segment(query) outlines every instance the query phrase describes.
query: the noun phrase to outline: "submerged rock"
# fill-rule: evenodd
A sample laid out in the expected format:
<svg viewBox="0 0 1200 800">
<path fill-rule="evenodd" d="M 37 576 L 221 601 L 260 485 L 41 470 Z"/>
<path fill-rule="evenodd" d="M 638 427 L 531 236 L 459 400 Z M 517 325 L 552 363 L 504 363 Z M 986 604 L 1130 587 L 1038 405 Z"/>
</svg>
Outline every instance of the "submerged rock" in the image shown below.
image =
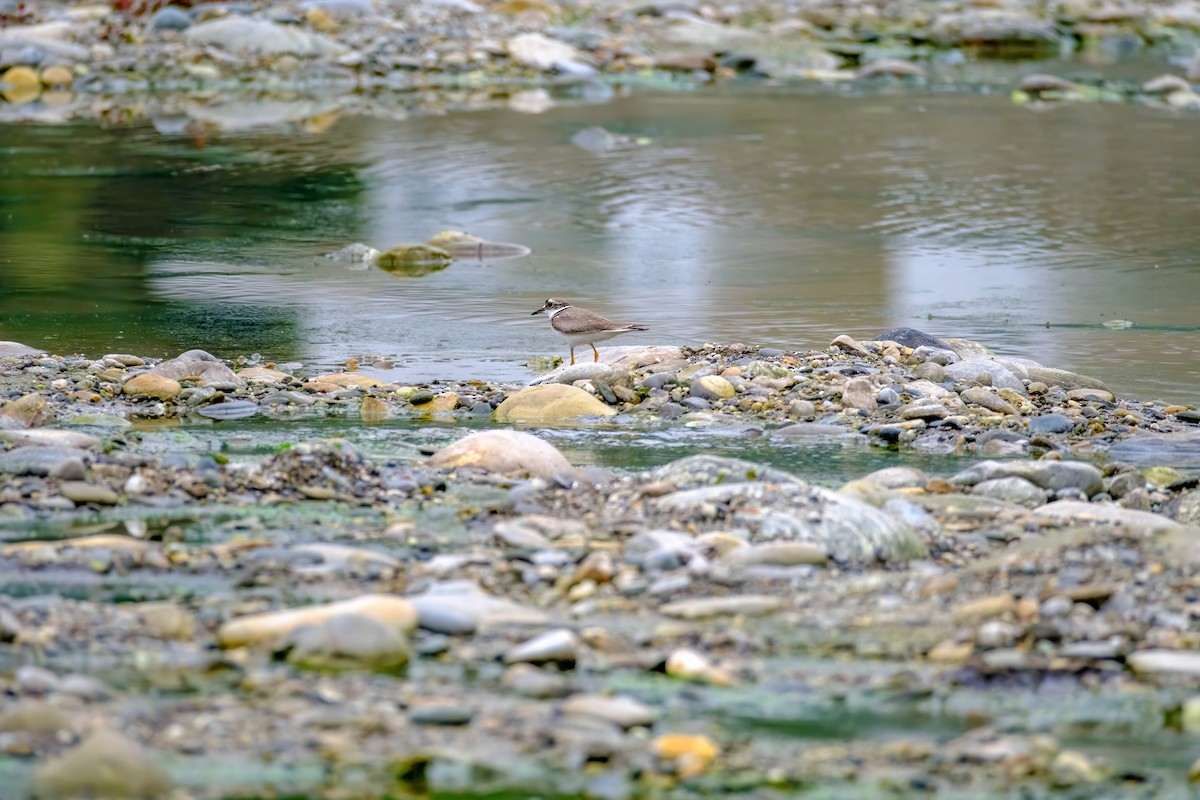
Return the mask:
<svg viewBox="0 0 1200 800">
<path fill-rule="evenodd" d="M 447 252 L 453 259 L 477 259 L 475 260 L 514 258 L 528 255 L 532 252 L 530 248 L 517 244 L 501 242 L 490 242 L 468 233 L 460 231 L 442 231 L 429 239 L 425 244 Z"/>
<path fill-rule="evenodd" d="M 425 244 L 401 244 L 382 252 L 375 260 L 375 264 L 380 268 L 392 274 L 417 277 L 446 268 L 452 261 L 452 257 L 446 250 Z"/>
</svg>

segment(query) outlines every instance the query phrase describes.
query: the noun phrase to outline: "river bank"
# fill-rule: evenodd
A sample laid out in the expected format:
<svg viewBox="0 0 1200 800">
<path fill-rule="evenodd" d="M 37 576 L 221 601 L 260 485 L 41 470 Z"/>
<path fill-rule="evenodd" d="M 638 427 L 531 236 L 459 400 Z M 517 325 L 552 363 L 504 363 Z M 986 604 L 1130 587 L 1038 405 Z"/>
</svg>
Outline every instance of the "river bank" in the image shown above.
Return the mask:
<svg viewBox="0 0 1200 800">
<path fill-rule="evenodd" d="M 597 96 L 614 83 L 682 86 L 745 77 L 776 82 L 956 81 L 956 70 L 978 60 L 1057 58 L 1074 52 L 1098 62 L 1156 52 L 1170 76 L 1154 82 L 1126 81 L 1074 84 L 1063 76 L 1044 76 L 1024 87 L 1026 96 L 1158 102 L 1177 108 L 1200 107 L 1193 85 L 1200 77 L 1200 7 L 1195 2 L 1096 4 L 947 3 L 934 10 L 921 3 L 867 2 L 847 9 L 813 1 L 790 5 L 757 1 L 717 7 L 695 3 L 560 4 L 551 0 L 522 0 L 484 4 L 461 0 L 398 4 L 368 0 L 309 0 L 305 2 L 254 2 L 180 4 L 54 2 L 0 6 L 0 79 L 3 83 L 3 117 L 51 122 L 86 117 L 121 125 L 142 118 L 188 117 L 194 133 L 292 120 L 318 131 L 340 112 L 393 115 L 423 108 L 432 110 L 504 102 L 532 112 L 556 102 L 545 88 Z M 233 100 L 253 101 L 258 111 L 226 107 Z M 271 105 L 292 102 L 286 114 Z"/>
<path fill-rule="evenodd" d="M 45 798 L 101 792 L 198 798 L 288 791 L 326 797 L 531 791 L 613 798 L 707 794 L 766 797 L 789 793 L 1005 796 L 1016 783 L 1033 796 L 1062 791 L 1121 796 L 1185 796 L 1193 748 L 1199 664 L 1191 619 L 1200 500 L 1195 409 L 1116 397 L 1097 379 L 986 353 L 979 345 L 895 330 L 878 343 L 839 337 L 825 350 L 798 353 L 741 346 L 602 348 L 603 362 L 555 368 L 531 387 L 477 381 L 400 387 L 371 378 L 369 362 L 332 374 L 193 351 L 163 362 L 120 353 L 98 358 L 44 356 L 9 345 L 0 378 L 8 402 L 0 410 L 4 587 L 0 610 L 0 776 Z M 537 431 L 562 426 L 679 427 L 795 447 L 819 443 L 945 457 L 945 470 L 887 467 L 827 489 L 778 467 L 700 454 L 637 470 L 573 465 Z M 288 426 L 313 415 L 355 422 L 338 438 L 295 442 Z M 391 426 L 409 419 L 443 425 L 438 446 Z M 190 430 L 218 431 L 198 446 Z"/>
</svg>

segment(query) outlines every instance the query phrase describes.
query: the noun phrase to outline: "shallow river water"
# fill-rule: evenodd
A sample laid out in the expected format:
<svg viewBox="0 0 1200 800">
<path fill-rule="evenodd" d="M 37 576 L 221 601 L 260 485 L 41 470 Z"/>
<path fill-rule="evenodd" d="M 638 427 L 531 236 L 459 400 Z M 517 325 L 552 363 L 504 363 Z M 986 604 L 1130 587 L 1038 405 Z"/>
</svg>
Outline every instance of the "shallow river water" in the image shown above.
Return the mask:
<svg viewBox="0 0 1200 800">
<path fill-rule="evenodd" d="M 503 108 L 393 120 L 346 117 L 329 124 L 200 135 L 166 119 L 116 130 L 86 125 L 0 127 L 0 336 L 65 352 L 168 355 L 199 346 L 225 358 L 260 351 L 267 359 L 330 365 L 364 354 L 394 357 L 387 380 L 526 379 L 531 356 L 567 354 L 544 320 L 529 314 L 551 295 L 651 328 L 613 344 L 741 342 L 799 348 L 821 347 L 842 332 L 865 338 L 895 324 L 981 340 L 996 350 L 1099 376 L 1118 392 L 1187 403 L 1200 398 L 1200 162 L 1194 157 L 1200 118 L 1132 104 L 1079 104 L 1036 110 L 1014 104 L 1007 93 L 892 88 L 874 92 L 737 87 L 684 92 L 624 91 L 608 102 L 566 104 L 534 114 Z M 446 228 L 533 247 L 529 258 L 460 262 L 433 274 L 407 278 L 330 261 L 320 255 L 357 240 L 379 247 L 423 240 Z M 593 125 L 619 136 L 608 149 L 583 149 L 571 137 Z"/>
</svg>

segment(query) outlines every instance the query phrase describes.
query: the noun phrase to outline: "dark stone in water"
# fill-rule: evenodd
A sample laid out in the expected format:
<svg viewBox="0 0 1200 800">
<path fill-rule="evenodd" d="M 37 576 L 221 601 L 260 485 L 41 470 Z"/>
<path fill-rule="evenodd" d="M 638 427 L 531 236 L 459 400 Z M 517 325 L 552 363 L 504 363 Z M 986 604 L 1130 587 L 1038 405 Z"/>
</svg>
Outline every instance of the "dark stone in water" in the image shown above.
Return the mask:
<svg viewBox="0 0 1200 800">
<path fill-rule="evenodd" d="M 1053 413 L 1031 418 L 1028 425 L 1028 432 L 1033 433 L 1065 433 L 1070 431 L 1075 427 L 1075 423 L 1068 417 L 1062 414 Z"/>
<path fill-rule="evenodd" d="M 409 713 L 409 718 L 412 723 L 418 725 L 446 725 L 455 726 L 469 724 L 474 716 L 474 711 L 468 708 L 457 706 L 431 705 L 412 709 Z"/>
<path fill-rule="evenodd" d="M 198 409 L 197 413 L 205 417 L 218 420 L 231 420 L 247 418 L 258 413 L 260 407 L 251 401 L 236 400 L 205 406 Z"/>
<path fill-rule="evenodd" d="M 914 348 L 926 346 L 953 351 L 954 348 L 944 341 L 916 329 L 905 327 L 887 329 L 873 338 L 877 341 L 894 341 L 903 346 Z"/>
</svg>

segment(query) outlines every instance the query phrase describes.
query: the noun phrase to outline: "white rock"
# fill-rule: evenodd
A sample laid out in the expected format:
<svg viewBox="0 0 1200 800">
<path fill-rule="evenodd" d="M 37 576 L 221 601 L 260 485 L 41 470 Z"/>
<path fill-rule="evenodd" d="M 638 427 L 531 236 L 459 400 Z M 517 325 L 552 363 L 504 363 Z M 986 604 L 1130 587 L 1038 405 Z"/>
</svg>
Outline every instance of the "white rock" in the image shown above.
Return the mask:
<svg viewBox="0 0 1200 800">
<path fill-rule="evenodd" d="M 234 53 L 269 55 L 290 54 L 300 56 L 333 56 L 342 54 L 346 49 L 343 45 L 322 35 L 310 33 L 294 26 L 283 25 L 266 20 L 237 16 L 230 16 L 197 24 L 186 30 L 183 35 L 190 43 L 215 46 Z"/>
<path fill-rule="evenodd" d="M 551 39 L 539 33 L 525 33 L 508 40 L 508 52 L 511 59 L 519 64 L 543 71 L 548 71 L 560 63 L 578 61 L 581 57 L 579 52 L 573 47 L 563 42 Z"/>
</svg>

